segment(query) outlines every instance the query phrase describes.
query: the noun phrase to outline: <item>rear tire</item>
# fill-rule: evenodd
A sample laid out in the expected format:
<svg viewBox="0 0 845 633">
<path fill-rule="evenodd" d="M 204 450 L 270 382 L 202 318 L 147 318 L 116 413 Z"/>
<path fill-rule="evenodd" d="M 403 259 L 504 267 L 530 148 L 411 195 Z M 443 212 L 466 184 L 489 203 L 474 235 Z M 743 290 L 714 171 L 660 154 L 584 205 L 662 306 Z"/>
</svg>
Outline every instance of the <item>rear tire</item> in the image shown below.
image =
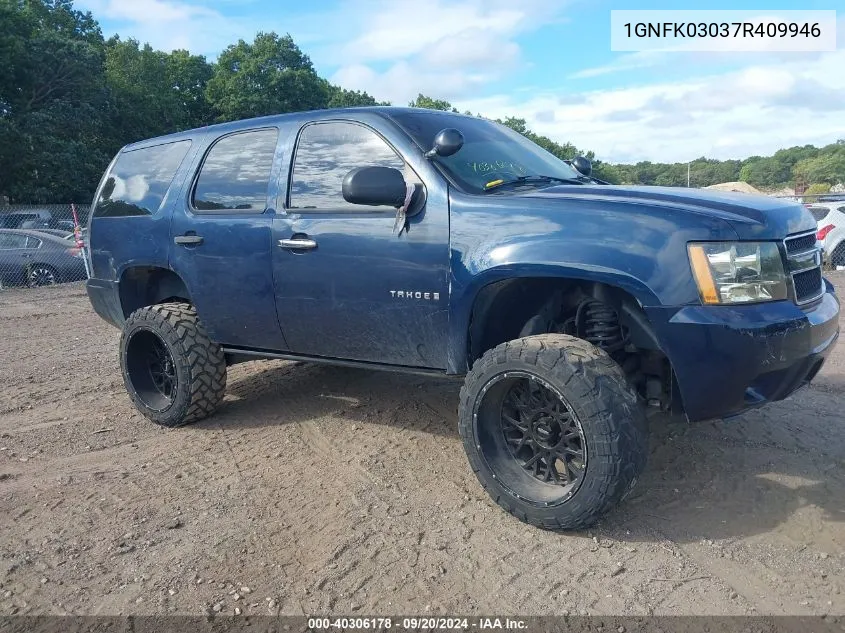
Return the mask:
<svg viewBox="0 0 845 633">
<path fill-rule="evenodd" d="M 213 413 L 223 400 L 226 384 L 226 362 L 222 349 L 209 338 L 193 307 L 182 303 L 166 303 L 145 307 L 133 312 L 124 324 L 120 343 L 121 369 L 127 391 L 134 405 L 145 417 L 162 426 L 177 427 L 197 421 Z"/>
<path fill-rule="evenodd" d="M 547 529 L 564 530 L 587 528 L 629 494 L 645 466 L 648 451 L 647 428 L 644 411 L 620 367 L 606 353 L 586 341 L 562 334 L 545 334 L 508 341 L 485 353 L 470 370 L 460 396 L 459 429 L 471 466 L 483 487 L 500 506 L 524 522 Z"/>
</svg>

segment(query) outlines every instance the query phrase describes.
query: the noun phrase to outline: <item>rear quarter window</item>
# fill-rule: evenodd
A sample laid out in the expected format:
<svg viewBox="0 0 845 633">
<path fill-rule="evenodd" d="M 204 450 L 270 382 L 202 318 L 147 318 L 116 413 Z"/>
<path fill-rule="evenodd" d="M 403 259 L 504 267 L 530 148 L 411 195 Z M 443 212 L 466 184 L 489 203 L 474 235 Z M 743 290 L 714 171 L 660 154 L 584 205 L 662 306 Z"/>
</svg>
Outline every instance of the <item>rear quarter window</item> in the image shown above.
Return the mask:
<svg viewBox="0 0 845 633">
<path fill-rule="evenodd" d="M 190 139 L 122 152 L 107 177 L 98 197 L 93 213 L 94 217 L 118 217 L 151 215 L 157 212 L 175 176 L 191 145 Z"/>
<path fill-rule="evenodd" d="M 817 222 L 823 220 L 828 213 L 829 213 L 829 209 L 825 207 L 809 207 L 809 211 Z"/>
<path fill-rule="evenodd" d="M 13 234 L 0 234 L 0 249 L 4 250 L 19 249 L 26 248 L 26 244 L 27 240 L 25 235 Z"/>
</svg>

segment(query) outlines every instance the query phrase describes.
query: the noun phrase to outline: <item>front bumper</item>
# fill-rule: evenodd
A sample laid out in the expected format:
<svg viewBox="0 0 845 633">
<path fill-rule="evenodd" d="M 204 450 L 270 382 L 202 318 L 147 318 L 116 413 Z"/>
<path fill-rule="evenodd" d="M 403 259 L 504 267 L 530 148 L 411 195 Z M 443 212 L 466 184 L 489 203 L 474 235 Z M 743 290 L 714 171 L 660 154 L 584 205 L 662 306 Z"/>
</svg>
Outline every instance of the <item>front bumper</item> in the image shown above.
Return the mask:
<svg viewBox="0 0 845 633">
<path fill-rule="evenodd" d="M 788 301 L 741 306 L 688 306 L 680 308 L 646 308 L 647 313 L 657 333 L 659 341 L 672 366 L 686 415 L 691 421 L 730 416 L 771 401 L 781 400 L 813 379 L 832 350 L 839 334 L 839 302 L 830 283 L 826 281 L 826 293 L 813 307 L 803 309 Z"/>
</svg>

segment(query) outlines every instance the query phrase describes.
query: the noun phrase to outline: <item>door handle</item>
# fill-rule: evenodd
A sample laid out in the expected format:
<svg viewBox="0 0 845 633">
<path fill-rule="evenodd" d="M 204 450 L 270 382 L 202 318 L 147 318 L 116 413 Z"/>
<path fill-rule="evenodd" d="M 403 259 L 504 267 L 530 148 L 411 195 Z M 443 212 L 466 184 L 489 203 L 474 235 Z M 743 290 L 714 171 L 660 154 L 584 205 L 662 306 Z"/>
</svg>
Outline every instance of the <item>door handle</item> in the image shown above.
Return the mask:
<svg viewBox="0 0 845 633">
<path fill-rule="evenodd" d="M 196 235 L 182 235 L 174 238 L 174 243 L 178 245 L 200 245 L 203 241 L 203 237 Z"/>
<path fill-rule="evenodd" d="M 278 244 L 281 248 L 299 250 L 312 250 L 317 247 L 317 243 L 315 240 L 304 238 L 299 238 L 297 239 L 282 239 L 278 240 Z"/>
</svg>

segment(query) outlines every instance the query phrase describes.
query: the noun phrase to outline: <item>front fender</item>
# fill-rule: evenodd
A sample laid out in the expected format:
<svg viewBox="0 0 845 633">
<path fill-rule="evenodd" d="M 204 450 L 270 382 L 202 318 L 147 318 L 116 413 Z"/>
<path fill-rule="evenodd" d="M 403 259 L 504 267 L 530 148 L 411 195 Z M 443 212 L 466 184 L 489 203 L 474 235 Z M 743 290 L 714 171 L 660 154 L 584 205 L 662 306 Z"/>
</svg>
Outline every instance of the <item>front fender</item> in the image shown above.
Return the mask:
<svg viewBox="0 0 845 633">
<path fill-rule="evenodd" d="M 466 372 L 468 329 L 474 303 L 481 289 L 491 283 L 509 278 L 548 277 L 601 283 L 621 289 L 637 299 L 641 306 L 681 306 L 699 303 L 698 291 L 692 276 L 687 251 L 687 242 L 701 240 L 715 241 L 737 239 L 737 234 L 724 219 L 693 213 L 671 206 L 588 197 L 532 198 L 521 196 L 480 197 L 450 192 L 451 242 L 450 327 L 447 365 L 451 373 Z"/>
</svg>

